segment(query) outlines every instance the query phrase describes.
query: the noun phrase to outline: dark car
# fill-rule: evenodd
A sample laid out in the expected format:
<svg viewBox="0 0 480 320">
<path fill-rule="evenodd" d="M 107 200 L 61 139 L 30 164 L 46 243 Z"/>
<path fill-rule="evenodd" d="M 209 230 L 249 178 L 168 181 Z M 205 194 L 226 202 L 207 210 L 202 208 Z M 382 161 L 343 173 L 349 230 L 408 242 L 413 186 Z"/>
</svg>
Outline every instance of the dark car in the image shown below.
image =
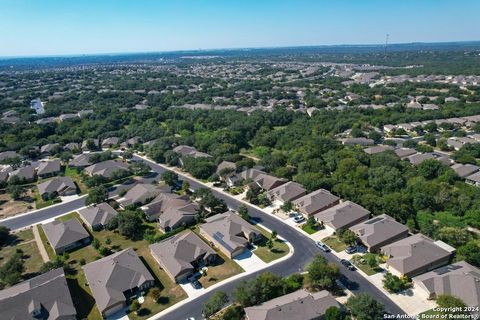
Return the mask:
<svg viewBox="0 0 480 320">
<path fill-rule="evenodd" d="M 345 252 L 349 254 L 353 254 L 353 253 L 357 252 L 357 247 L 355 246 L 348 246 L 345 250 Z"/>
<path fill-rule="evenodd" d="M 201 289 L 202 287 L 201 283 L 196 279 L 194 280 L 193 281 L 192 279 L 191 284 L 194 289 Z"/>
<path fill-rule="evenodd" d="M 345 259 L 341 259 L 340 261 L 342 264 L 343 265 L 351 271 L 352 271 L 356 270 L 355 266 L 349 261 Z"/>
</svg>

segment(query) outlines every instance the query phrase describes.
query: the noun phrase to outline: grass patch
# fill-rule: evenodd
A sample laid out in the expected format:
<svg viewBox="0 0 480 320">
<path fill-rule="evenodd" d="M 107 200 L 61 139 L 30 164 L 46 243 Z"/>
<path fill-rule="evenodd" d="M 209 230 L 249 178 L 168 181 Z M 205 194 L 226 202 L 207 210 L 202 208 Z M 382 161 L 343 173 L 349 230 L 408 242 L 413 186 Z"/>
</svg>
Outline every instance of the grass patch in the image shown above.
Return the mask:
<svg viewBox="0 0 480 320">
<path fill-rule="evenodd" d="M 79 212 L 72 212 L 65 215 L 58 217 L 54 220 L 59 221 L 60 221 L 64 222 L 73 218 L 75 218 L 80 221 L 79 222 L 83 223 L 83 219 L 82 221 L 78 213 Z"/>
<path fill-rule="evenodd" d="M 306 223 L 301 226 L 302 230 L 306 232 L 310 235 L 315 233 L 319 231 L 320 230 L 319 226 L 313 226 L 313 227 L 307 223 Z"/>
<path fill-rule="evenodd" d="M 230 259 L 221 252 L 216 250 L 218 256 L 215 264 L 208 266 L 208 270 L 206 275 L 202 276 L 199 280 L 203 287 L 207 288 L 212 285 L 229 278 L 237 274 L 244 272 L 243 268 L 240 267 L 235 261 Z"/>
<path fill-rule="evenodd" d="M 330 236 L 323 239 L 322 238 L 322 242 L 323 242 L 326 244 L 336 252 L 340 252 L 345 250 L 347 246 L 344 242 L 343 242 L 336 236 Z"/>
<path fill-rule="evenodd" d="M 22 250 L 23 254 L 22 258 L 24 262 L 25 270 L 22 275 L 26 279 L 30 278 L 36 275 L 40 269 L 43 264 L 43 261 L 41 256 L 37 245 L 34 238 L 32 230 L 28 229 L 14 234 L 14 238 L 12 242 L 8 245 L 0 248 L 0 267 L 4 265 L 8 260 L 15 252 L 18 249 Z"/>
<path fill-rule="evenodd" d="M 41 225 L 37 225 L 38 231 L 44 247 L 50 259 L 54 259 L 56 255 L 53 249 L 50 245 L 47 238 L 42 226 Z"/>
<path fill-rule="evenodd" d="M 93 297 L 90 289 L 87 283 L 86 278 L 82 270 L 78 268 L 66 275 L 67 281 L 68 286 L 72 296 L 75 299 L 72 299 L 77 312 L 77 318 L 80 319 L 95 320 L 99 320 L 103 319 L 99 310 L 96 306 L 95 301 Z"/>
<path fill-rule="evenodd" d="M 258 226 L 255 227 L 262 233 L 262 239 L 254 244 L 258 247 L 253 251 L 261 260 L 267 263 L 271 262 L 284 256 L 289 253 L 289 248 L 287 244 L 282 240 L 278 238 L 274 240 L 273 247 L 272 249 L 269 249 L 266 244 L 271 235 L 268 231 Z"/>
<path fill-rule="evenodd" d="M 382 270 L 377 264 L 377 266 L 372 268 L 367 262 L 369 257 L 373 257 L 378 260 L 378 255 L 373 253 L 366 253 L 364 256 L 356 255 L 353 256 L 351 260 L 353 264 L 369 276 L 370 276 L 382 271 Z"/>
<path fill-rule="evenodd" d="M 85 185 L 79 172 L 77 172 L 77 169 L 73 168 L 71 168 L 67 166 L 65 169 L 65 176 L 70 177 L 76 184 L 79 190 L 79 194 L 82 195 L 87 193 L 88 191 L 88 189 L 86 185 Z"/>
<path fill-rule="evenodd" d="M 36 188 L 33 192 L 33 194 L 35 201 L 35 208 L 37 209 L 41 209 L 52 205 L 57 203 L 61 203 L 61 199 L 58 197 L 54 199 L 46 200 L 42 199 L 42 198 L 39 194 L 37 189 Z"/>
</svg>

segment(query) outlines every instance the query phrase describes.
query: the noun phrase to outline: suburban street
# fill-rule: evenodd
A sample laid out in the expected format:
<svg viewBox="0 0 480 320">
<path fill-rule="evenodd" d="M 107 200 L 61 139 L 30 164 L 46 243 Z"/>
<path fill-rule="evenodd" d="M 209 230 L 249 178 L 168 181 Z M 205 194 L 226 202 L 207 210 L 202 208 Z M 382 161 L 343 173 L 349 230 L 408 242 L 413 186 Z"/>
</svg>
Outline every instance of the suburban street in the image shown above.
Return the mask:
<svg viewBox="0 0 480 320">
<path fill-rule="evenodd" d="M 386 310 L 392 314 L 403 314 L 402 310 L 378 289 L 358 273 L 354 271 L 350 271 L 342 265 L 337 257 L 329 253 L 325 253 L 315 246 L 313 241 L 276 218 L 252 206 L 249 206 L 249 215 L 255 220 L 271 230 L 276 230 L 280 236 L 287 240 L 295 249 L 294 254 L 288 259 L 256 273 L 244 277 L 240 280 L 230 282 L 218 288 L 230 295 L 239 281 L 253 278 L 261 272 L 269 271 L 280 276 L 284 276 L 303 271 L 304 266 L 317 254 L 321 254 L 329 261 L 338 265 L 341 272 L 351 280 L 359 284 L 357 292 L 366 292 L 385 305 Z M 1 222 L 0 224 L 13 230 L 26 227 L 78 209 L 85 205 L 85 196 L 75 200 L 40 210 Z M 188 302 L 169 313 L 163 315 L 160 319 L 187 319 L 191 317 L 202 319 L 201 312 L 203 304 L 213 292 L 201 296 Z M 215 196 L 225 201 L 230 208 L 235 209 L 244 203 L 224 193 L 212 190 Z M 153 170 L 159 174 L 168 170 L 162 166 L 143 159 L 135 155 L 134 160 L 145 161 Z M 189 182 L 191 189 L 205 188 L 205 186 L 193 179 L 183 175 L 181 179 Z M 111 192 L 110 196 L 114 196 L 120 188 Z"/>
</svg>

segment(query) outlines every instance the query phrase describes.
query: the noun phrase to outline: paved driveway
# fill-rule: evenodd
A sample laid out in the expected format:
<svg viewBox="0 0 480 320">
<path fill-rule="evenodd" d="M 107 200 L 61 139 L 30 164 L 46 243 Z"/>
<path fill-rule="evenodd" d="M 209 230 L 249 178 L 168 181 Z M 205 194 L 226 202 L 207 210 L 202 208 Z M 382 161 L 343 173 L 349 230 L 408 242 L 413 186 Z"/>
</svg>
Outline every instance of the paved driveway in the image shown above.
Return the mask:
<svg viewBox="0 0 480 320">
<path fill-rule="evenodd" d="M 187 281 L 180 283 L 179 284 L 186 293 L 187 294 L 189 298 L 193 298 L 201 296 L 204 293 L 205 289 L 205 288 L 201 287 L 203 288 L 196 289 Z"/>
<path fill-rule="evenodd" d="M 256 271 L 261 269 L 267 265 L 267 264 L 256 255 L 249 250 L 245 250 L 244 253 L 241 254 L 235 257 L 233 260 L 238 264 L 246 271 Z"/>
</svg>

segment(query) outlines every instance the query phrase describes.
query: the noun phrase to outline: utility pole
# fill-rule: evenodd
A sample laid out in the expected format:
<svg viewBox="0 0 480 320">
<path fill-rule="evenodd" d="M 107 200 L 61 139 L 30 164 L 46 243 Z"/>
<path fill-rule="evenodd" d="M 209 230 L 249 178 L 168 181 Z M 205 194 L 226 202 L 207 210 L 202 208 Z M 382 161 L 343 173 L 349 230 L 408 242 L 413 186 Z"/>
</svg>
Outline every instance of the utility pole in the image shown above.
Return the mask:
<svg viewBox="0 0 480 320">
<path fill-rule="evenodd" d="M 385 56 L 387 54 L 387 50 L 389 38 L 389 34 L 387 32 L 386 36 L 386 40 L 385 43 L 384 52 Z"/>
</svg>

